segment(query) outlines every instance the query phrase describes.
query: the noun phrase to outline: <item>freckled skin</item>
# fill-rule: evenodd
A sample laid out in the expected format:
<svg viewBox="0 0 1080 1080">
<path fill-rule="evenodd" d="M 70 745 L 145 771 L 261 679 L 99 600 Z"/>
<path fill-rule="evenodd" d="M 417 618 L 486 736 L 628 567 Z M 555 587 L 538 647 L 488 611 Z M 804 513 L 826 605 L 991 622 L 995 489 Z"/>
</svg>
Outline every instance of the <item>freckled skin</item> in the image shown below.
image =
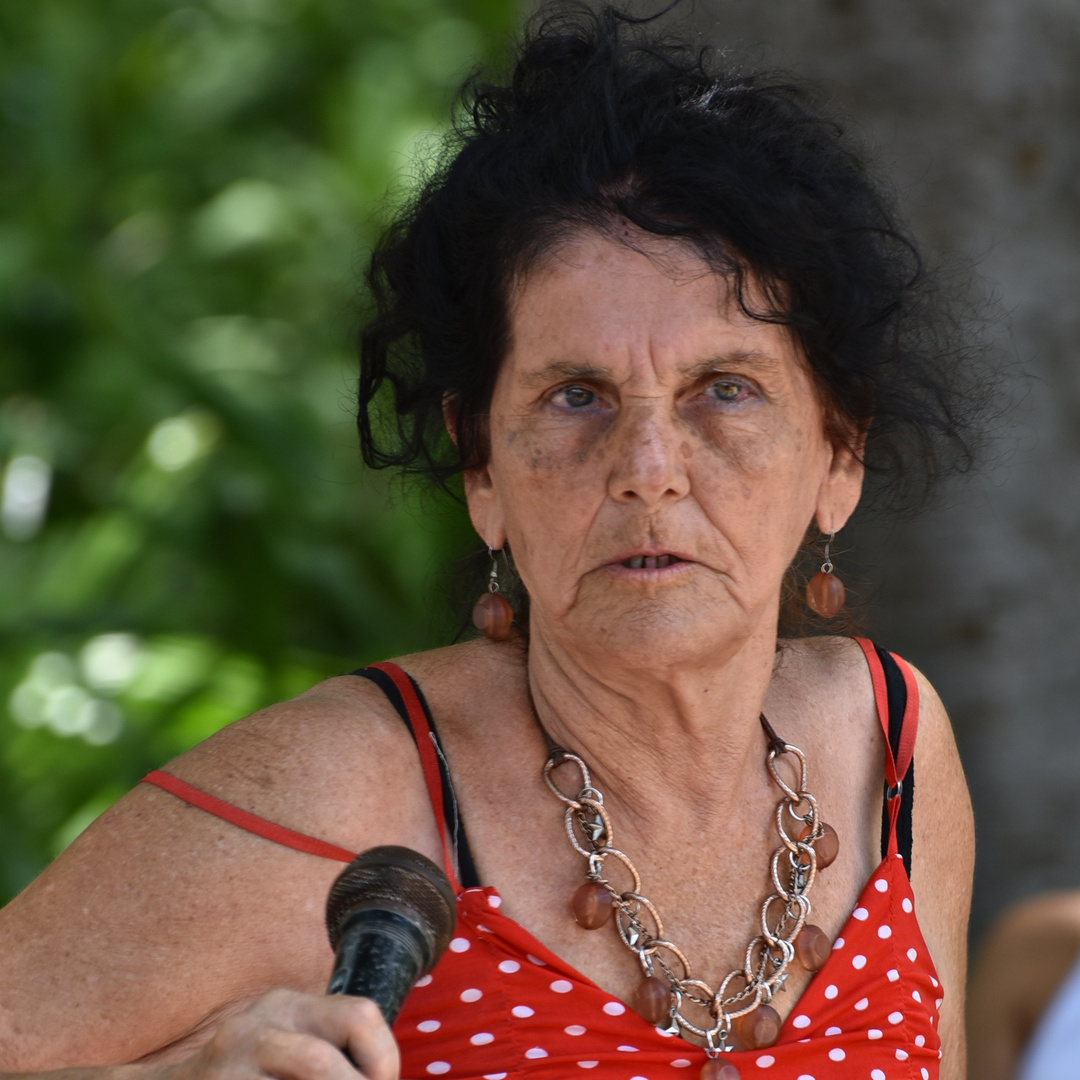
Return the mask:
<svg viewBox="0 0 1080 1080">
<path fill-rule="evenodd" d="M 527 276 L 511 303 L 512 345 L 497 378 L 491 409 L 492 460 L 466 478 L 470 507 L 479 532 L 495 547 L 507 540 L 532 601 L 533 632 L 564 637 L 575 645 L 655 664 L 658 657 L 677 657 L 691 665 L 715 654 L 717 626 L 729 640 L 743 640 L 761 627 L 775 627 L 779 583 L 813 517 L 825 531 L 840 527 L 857 501 L 862 469 L 824 433 L 823 412 L 808 371 L 787 329 L 745 317 L 731 299 L 727 284 L 687 248 L 649 237 L 635 249 L 589 232 L 568 241 Z M 628 581 L 610 573 L 610 561 L 645 543 L 682 555 L 689 564 L 666 580 Z"/>
</svg>

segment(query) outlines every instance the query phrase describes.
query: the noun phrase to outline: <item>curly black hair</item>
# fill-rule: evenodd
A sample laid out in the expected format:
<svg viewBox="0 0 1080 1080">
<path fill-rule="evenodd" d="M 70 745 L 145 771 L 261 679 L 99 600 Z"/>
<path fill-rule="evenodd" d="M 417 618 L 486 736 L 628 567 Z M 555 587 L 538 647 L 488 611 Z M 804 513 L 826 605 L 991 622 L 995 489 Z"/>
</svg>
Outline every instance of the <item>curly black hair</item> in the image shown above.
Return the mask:
<svg viewBox="0 0 1080 1080">
<path fill-rule="evenodd" d="M 495 83 L 475 74 L 459 93 L 457 120 L 444 158 L 386 232 L 371 260 L 367 279 L 375 310 L 360 332 L 359 432 L 364 459 L 372 466 L 400 465 L 442 482 L 487 460 L 487 410 L 507 343 L 509 291 L 545 253 L 572 233 L 595 229 L 622 241 L 620 222 L 691 245 L 712 268 L 729 278 L 747 315 L 790 327 L 817 383 L 834 437 L 864 443 L 863 458 L 878 500 L 897 509 L 922 500 L 942 474 L 971 466 L 967 433 L 972 407 L 960 327 L 899 220 L 887 189 L 873 177 L 857 141 L 815 103 L 813 94 L 788 76 L 725 70 L 722 54 L 663 35 L 654 19 L 636 19 L 614 8 L 563 4 L 536 17 L 527 27 L 508 80 Z M 455 440 L 445 434 L 444 405 L 456 424 Z"/>
</svg>

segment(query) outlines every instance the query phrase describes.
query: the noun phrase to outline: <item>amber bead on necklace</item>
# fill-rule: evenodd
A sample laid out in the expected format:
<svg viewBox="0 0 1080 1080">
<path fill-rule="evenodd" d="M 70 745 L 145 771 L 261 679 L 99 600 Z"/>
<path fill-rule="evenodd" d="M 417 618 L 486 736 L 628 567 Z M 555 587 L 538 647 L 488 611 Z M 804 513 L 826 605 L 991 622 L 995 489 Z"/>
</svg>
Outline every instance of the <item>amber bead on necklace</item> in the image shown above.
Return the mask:
<svg viewBox="0 0 1080 1080">
<path fill-rule="evenodd" d="M 733 1036 L 747 1050 L 770 1046 L 778 1039 L 782 1021 L 770 1003 L 774 992 L 783 986 L 793 961 L 809 971 L 818 971 L 830 954 L 831 942 L 822 929 L 807 922 L 812 907 L 808 895 L 818 871 L 833 863 L 840 845 L 835 829 L 820 820 L 817 803 L 807 789 L 807 767 L 804 752 L 778 737 L 763 714 L 760 719 L 768 744 L 766 767 L 782 794 L 776 810 L 776 828 L 781 842 L 770 860 L 771 893 L 761 907 L 760 932 L 749 942 L 742 967 L 731 970 L 715 989 L 694 976 L 688 959 L 676 944 L 667 939 L 659 912 L 642 892 L 640 876 L 629 857 L 615 846 L 613 824 L 583 759 L 552 742 L 543 773 L 544 781 L 565 807 L 564 824 L 570 843 L 588 862 L 585 881 L 571 897 L 571 913 L 582 928 L 593 931 L 613 921 L 622 943 L 637 956 L 644 974 L 630 1002 L 646 1021 L 673 1033 L 703 1041 L 709 1058 L 701 1072 L 701 1080 L 738 1080 L 738 1069 L 722 1058 Z M 570 763 L 580 772 L 581 785 L 575 798 L 564 793 L 555 783 L 553 771 Z M 797 762 L 797 788 L 786 782 L 777 764 L 786 757 Z M 621 867 L 620 877 L 629 878 L 629 889 L 613 884 L 604 867 L 610 859 Z"/>
</svg>

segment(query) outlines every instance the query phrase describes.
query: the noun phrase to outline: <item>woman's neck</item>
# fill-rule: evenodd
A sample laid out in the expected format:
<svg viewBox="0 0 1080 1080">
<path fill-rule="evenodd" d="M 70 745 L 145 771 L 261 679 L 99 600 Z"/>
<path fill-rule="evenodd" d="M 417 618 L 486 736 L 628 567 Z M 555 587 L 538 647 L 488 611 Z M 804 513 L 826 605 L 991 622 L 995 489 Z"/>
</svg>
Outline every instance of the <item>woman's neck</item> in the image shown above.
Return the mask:
<svg viewBox="0 0 1080 1080">
<path fill-rule="evenodd" d="M 529 657 L 530 690 L 539 721 L 552 740 L 583 757 L 605 795 L 636 815 L 655 814 L 660 806 L 671 805 L 673 788 L 679 791 L 679 801 L 691 799 L 719 814 L 732 813 L 750 788 L 762 786 L 765 740 L 759 721 L 776 662 L 776 632 L 761 632 L 689 664 L 648 666 L 623 664 L 607 653 L 600 663 L 535 626 L 530 634 Z"/>
</svg>

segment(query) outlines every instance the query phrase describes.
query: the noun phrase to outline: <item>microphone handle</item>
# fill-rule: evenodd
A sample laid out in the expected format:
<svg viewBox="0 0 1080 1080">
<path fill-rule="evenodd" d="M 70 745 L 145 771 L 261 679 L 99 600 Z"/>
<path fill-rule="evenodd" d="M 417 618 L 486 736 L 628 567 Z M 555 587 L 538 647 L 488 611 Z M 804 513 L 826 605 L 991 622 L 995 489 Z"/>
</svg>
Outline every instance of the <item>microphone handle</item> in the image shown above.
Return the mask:
<svg viewBox="0 0 1080 1080">
<path fill-rule="evenodd" d="M 368 909 L 356 913 L 348 919 L 341 935 L 334 968 L 326 993 L 369 997 L 378 1005 L 388 1024 L 392 1025 L 408 992 L 427 965 L 430 951 L 423 931 L 412 920 L 397 912 L 384 909 Z"/>
</svg>

